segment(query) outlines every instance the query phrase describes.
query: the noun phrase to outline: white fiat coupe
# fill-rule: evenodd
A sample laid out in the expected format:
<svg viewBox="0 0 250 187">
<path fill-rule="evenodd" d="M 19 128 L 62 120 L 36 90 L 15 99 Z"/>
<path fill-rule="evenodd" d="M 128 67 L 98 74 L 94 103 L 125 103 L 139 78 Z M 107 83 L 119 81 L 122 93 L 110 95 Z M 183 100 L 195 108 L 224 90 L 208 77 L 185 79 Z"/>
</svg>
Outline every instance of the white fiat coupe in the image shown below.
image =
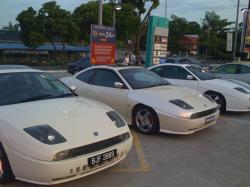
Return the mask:
<svg viewBox="0 0 250 187">
<path fill-rule="evenodd" d="M 195 91 L 170 85 L 162 78 L 144 68 L 134 67 L 97 66 L 82 71 L 72 77 L 65 77 L 60 80 L 69 86 L 74 86 L 77 88 L 76 92 L 80 95 L 95 99 L 104 103 L 110 106 L 116 110 L 124 117 L 128 124 L 132 125 L 142 133 L 147 134 L 157 133 L 158 131 L 177 134 L 190 134 L 214 124 L 215 124 L 219 115 L 218 106 L 215 102 L 208 97 L 202 95 Z"/>
<path fill-rule="evenodd" d="M 59 183 L 68 181 L 88 175 L 109 167 L 119 162 L 125 158 L 132 145 L 132 137 L 125 121 L 120 115 L 109 107 L 96 101 L 79 97 L 63 84 L 50 75 L 42 71 L 29 69 L 12 69 L 11 67 L 5 68 L 0 68 L 0 174 L 0 184 L 15 179 L 33 183 L 46 185 Z"/>
<path fill-rule="evenodd" d="M 220 107 L 220 111 L 250 111 L 250 86 L 244 83 L 239 81 L 233 80 L 228 81 L 215 78 L 213 74 L 208 72 L 204 72 L 201 68 L 195 66 L 187 65 L 165 64 L 161 64 L 148 68 L 152 71 L 168 81 L 172 84 L 189 88 L 200 92 L 208 95 L 217 102 Z"/>
</svg>

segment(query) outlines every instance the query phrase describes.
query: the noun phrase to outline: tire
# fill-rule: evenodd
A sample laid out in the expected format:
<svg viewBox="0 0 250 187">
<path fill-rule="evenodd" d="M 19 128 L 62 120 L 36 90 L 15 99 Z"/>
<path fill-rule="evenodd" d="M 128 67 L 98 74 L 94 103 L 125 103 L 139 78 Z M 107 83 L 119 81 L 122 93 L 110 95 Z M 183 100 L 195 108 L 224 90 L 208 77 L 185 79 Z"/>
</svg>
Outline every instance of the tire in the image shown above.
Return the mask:
<svg viewBox="0 0 250 187">
<path fill-rule="evenodd" d="M 209 95 L 219 106 L 220 112 L 225 112 L 226 110 L 226 102 L 224 97 L 222 97 L 224 96 L 220 94 L 215 92 L 210 92 L 206 94 Z"/>
<path fill-rule="evenodd" d="M 5 182 L 10 182 L 14 180 L 14 176 L 12 172 L 10 164 L 5 151 L 4 150 L 4 149 L 1 143 L 0 144 L 0 184 L 7 183 Z"/>
<path fill-rule="evenodd" d="M 144 106 L 139 106 L 134 110 L 133 115 L 133 126 L 136 127 L 134 128 L 140 132 L 140 133 L 149 135 L 150 134 L 154 134 L 158 132 L 159 130 L 159 122 L 158 117 L 154 110 L 148 107 Z"/>
</svg>

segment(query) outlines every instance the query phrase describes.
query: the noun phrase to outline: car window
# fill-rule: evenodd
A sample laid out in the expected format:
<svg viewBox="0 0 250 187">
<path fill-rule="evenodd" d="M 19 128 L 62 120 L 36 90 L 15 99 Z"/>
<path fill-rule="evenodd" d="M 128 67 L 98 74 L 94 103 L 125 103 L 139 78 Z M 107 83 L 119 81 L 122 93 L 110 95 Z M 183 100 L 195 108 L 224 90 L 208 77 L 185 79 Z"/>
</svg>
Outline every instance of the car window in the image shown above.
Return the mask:
<svg viewBox="0 0 250 187">
<path fill-rule="evenodd" d="M 162 86 L 169 85 L 169 83 L 165 80 L 163 79 L 159 76 L 154 73 L 143 68 L 128 68 L 130 69 L 125 69 L 119 70 L 120 73 L 130 86 L 134 89 L 142 89 L 146 88 Z"/>
<path fill-rule="evenodd" d="M 244 65 L 240 65 L 240 71 L 243 75 L 245 73 L 250 73 L 250 67 Z"/>
<path fill-rule="evenodd" d="M 216 73 L 221 74 L 236 74 L 238 70 L 238 65 L 234 64 L 229 64 L 231 65 L 225 65 L 220 67 L 215 70 Z"/>
<path fill-rule="evenodd" d="M 4 105 L 35 101 L 37 100 L 58 98 L 65 97 L 75 95 L 66 86 L 49 74 L 41 72 L 19 72 L 15 73 L 0 73 L 0 87 L 5 89 L 0 89 L 0 106 Z"/>
<path fill-rule="evenodd" d="M 165 71 L 163 67 L 161 66 L 151 69 L 151 71 L 162 77 L 164 77 L 164 73 Z"/>
<path fill-rule="evenodd" d="M 114 83 L 117 82 L 121 82 L 119 78 L 112 70 L 101 69 L 97 69 L 96 68 L 94 77 L 93 82 L 93 84 L 98 86 L 109 87 L 114 88 Z"/>
<path fill-rule="evenodd" d="M 77 79 L 82 81 L 86 83 L 90 83 L 90 82 L 92 79 L 94 74 L 94 70 L 92 69 L 90 70 L 88 70 L 83 72 L 76 76 Z"/>
<path fill-rule="evenodd" d="M 166 61 L 164 62 L 169 63 L 175 63 L 175 60 L 173 59 L 166 59 Z"/>
<path fill-rule="evenodd" d="M 164 72 L 164 77 L 166 78 L 175 79 L 188 80 L 187 77 L 189 74 L 190 76 L 190 73 L 182 67 L 176 66 L 164 66 L 165 71 Z"/>
<path fill-rule="evenodd" d="M 180 59 L 179 62 L 181 64 L 189 64 L 190 62 L 190 60 L 188 59 Z"/>
</svg>

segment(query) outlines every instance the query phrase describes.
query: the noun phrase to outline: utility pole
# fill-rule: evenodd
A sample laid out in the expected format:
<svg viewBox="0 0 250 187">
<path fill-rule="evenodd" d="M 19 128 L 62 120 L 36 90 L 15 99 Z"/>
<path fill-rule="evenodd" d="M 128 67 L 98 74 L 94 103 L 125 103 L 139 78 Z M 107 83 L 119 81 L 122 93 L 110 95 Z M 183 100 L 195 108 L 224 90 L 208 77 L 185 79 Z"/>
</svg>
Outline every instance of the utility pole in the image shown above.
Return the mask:
<svg viewBox="0 0 250 187">
<path fill-rule="evenodd" d="M 232 57 L 233 61 L 235 61 L 235 57 L 236 53 L 237 42 L 238 28 L 238 24 L 239 10 L 240 0 L 238 0 L 237 5 L 236 18 L 235 27 L 235 31 L 233 32 L 235 32 L 234 36 L 235 34 L 234 39 L 233 52 Z M 249 1 L 250 3 L 250 0 Z"/>
<path fill-rule="evenodd" d="M 102 25 L 102 21 L 103 9 L 103 0 L 99 0 L 98 9 L 98 25 Z"/>
</svg>

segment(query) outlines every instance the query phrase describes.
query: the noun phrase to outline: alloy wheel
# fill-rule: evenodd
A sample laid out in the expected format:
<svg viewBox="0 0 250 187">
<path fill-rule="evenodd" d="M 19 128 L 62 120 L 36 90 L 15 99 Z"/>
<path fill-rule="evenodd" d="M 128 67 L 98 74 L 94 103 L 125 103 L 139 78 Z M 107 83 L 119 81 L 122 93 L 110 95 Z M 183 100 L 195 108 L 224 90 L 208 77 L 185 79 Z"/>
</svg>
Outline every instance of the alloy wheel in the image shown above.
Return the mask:
<svg viewBox="0 0 250 187">
<path fill-rule="evenodd" d="M 146 132 L 144 133 L 151 131 L 153 127 L 153 116 L 148 110 L 144 109 L 140 109 L 136 114 L 136 116 L 135 121 L 138 128 L 141 132 Z"/>
</svg>

